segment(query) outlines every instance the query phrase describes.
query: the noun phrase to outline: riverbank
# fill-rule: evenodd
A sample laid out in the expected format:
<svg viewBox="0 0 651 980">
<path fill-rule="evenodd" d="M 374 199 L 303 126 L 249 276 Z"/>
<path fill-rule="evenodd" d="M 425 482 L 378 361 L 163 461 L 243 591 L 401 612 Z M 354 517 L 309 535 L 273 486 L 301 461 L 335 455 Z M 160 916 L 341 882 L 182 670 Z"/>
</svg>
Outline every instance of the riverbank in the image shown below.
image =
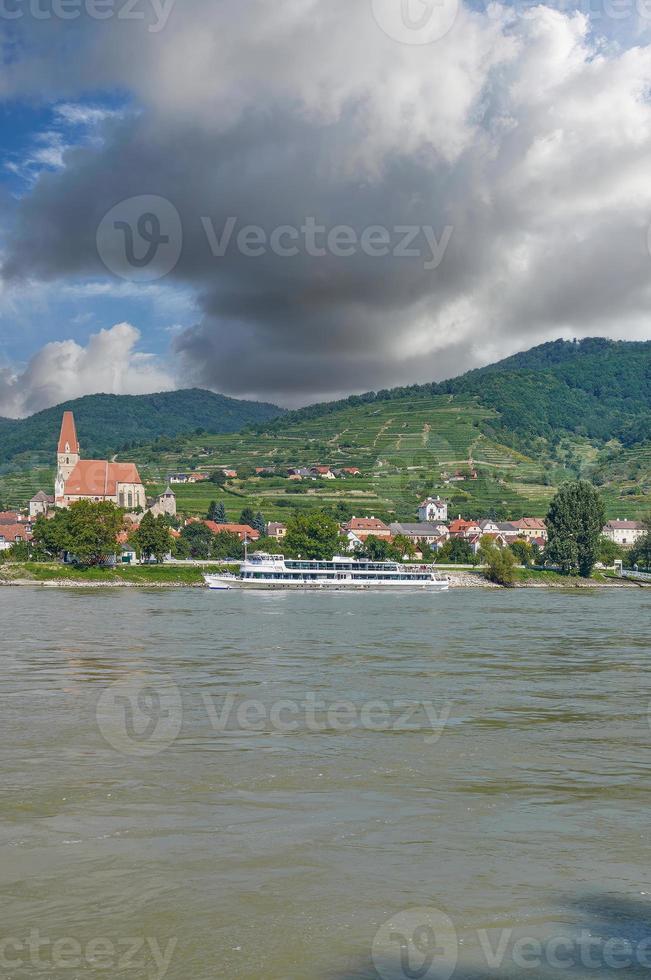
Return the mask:
<svg viewBox="0 0 651 980">
<path fill-rule="evenodd" d="M 204 573 L 217 573 L 231 570 L 226 566 L 217 564 L 196 566 L 182 565 L 134 566 L 119 566 L 115 569 L 99 568 L 80 569 L 55 563 L 42 563 L 28 562 L 0 564 L 0 586 L 39 586 L 54 588 L 204 588 Z M 649 586 L 633 581 L 620 579 L 600 571 L 595 571 L 590 579 L 567 578 L 549 570 L 517 568 L 515 572 L 514 588 L 644 588 Z M 440 573 L 449 576 L 451 589 L 466 588 L 497 589 L 502 587 L 487 580 L 481 570 L 442 569 Z"/>
</svg>

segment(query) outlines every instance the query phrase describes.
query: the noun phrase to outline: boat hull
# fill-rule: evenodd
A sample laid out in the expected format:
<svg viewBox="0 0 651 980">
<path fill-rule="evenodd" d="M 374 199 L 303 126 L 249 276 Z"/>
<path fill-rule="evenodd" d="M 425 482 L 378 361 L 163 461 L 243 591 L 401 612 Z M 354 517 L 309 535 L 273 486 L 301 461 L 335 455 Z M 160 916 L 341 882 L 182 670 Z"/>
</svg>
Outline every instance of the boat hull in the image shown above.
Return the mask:
<svg viewBox="0 0 651 980">
<path fill-rule="evenodd" d="M 205 576 L 206 582 L 209 589 L 216 591 L 236 590 L 257 591 L 393 591 L 418 591 L 437 592 L 448 591 L 449 582 L 436 580 L 426 581 L 384 581 L 378 580 L 373 582 L 345 581 L 325 581 L 267 582 L 259 580 L 249 580 L 216 576 Z"/>
</svg>

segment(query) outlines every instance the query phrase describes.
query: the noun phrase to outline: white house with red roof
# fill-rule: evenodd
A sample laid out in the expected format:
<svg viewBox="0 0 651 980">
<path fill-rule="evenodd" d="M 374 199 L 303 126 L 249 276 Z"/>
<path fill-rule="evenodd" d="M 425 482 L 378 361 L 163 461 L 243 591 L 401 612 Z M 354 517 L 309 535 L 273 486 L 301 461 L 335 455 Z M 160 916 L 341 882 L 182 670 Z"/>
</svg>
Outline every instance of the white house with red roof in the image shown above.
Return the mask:
<svg viewBox="0 0 651 980">
<path fill-rule="evenodd" d="M 620 545 L 627 547 L 634 545 L 639 539 L 645 535 L 646 529 L 643 523 L 636 521 L 618 519 L 608 521 L 602 532 L 603 536 Z"/>
<path fill-rule="evenodd" d="M 429 497 L 419 504 L 418 513 L 419 521 L 424 522 L 447 521 L 448 517 L 448 506 L 446 502 L 439 498 Z"/>
<path fill-rule="evenodd" d="M 353 516 L 349 521 L 342 525 L 343 532 L 353 532 L 357 539 L 364 541 L 371 536 L 379 538 L 392 538 L 390 527 L 383 522 L 373 516 L 372 517 L 360 518 Z"/>
<path fill-rule="evenodd" d="M 80 500 L 96 502 L 108 501 L 127 509 L 146 508 L 147 504 L 145 489 L 135 464 L 114 462 L 103 460 L 82 460 L 73 412 L 66 411 L 63 416 L 57 451 L 57 474 L 55 482 L 55 506 L 66 507 Z"/>
</svg>

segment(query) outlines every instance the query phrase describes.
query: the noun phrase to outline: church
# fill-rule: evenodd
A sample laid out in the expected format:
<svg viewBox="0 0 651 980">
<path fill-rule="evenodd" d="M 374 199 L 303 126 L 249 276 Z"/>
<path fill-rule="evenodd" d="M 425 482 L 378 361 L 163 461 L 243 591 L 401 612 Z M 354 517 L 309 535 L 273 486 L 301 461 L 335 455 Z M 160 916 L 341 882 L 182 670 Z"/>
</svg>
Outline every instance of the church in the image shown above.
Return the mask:
<svg viewBox="0 0 651 980">
<path fill-rule="evenodd" d="M 63 417 L 57 450 L 57 474 L 55 484 L 55 507 L 66 507 L 79 500 L 100 501 L 109 501 L 120 507 L 127 509 L 146 508 L 147 504 L 145 489 L 135 464 L 111 462 L 104 460 L 81 460 L 73 412 L 65 411 Z"/>
</svg>

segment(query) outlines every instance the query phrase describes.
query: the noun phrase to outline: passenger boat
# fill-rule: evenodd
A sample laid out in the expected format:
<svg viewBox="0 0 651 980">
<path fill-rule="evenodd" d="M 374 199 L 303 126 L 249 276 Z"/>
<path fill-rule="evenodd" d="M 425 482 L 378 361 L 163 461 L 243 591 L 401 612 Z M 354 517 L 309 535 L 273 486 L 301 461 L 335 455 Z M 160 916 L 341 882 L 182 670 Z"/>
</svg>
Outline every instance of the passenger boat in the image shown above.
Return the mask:
<svg viewBox="0 0 651 980">
<path fill-rule="evenodd" d="M 331 561 L 295 560 L 279 555 L 256 553 L 244 560 L 238 574 L 205 574 L 204 578 L 208 587 L 214 590 L 247 589 L 266 590 L 367 590 L 376 589 L 446 591 L 449 587 L 448 578 L 439 576 L 428 567 L 405 566 L 395 562 L 376 562 L 336 556 Z"/>
</svg>

